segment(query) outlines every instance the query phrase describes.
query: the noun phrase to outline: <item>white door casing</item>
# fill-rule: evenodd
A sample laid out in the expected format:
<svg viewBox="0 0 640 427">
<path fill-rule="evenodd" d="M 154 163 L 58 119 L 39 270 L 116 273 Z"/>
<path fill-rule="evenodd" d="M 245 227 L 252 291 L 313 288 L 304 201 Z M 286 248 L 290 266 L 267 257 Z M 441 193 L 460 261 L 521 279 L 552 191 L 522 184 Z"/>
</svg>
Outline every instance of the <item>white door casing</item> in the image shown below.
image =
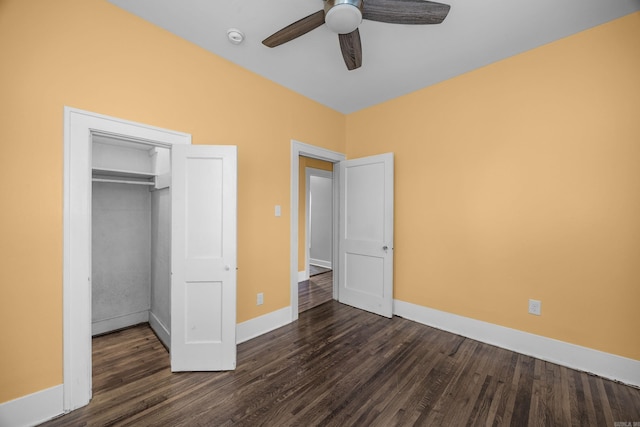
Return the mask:
<svg viewBox="0 0 640 427">
<path fill-rule="evenodd" d="M 298 192 L 299 188 L 299 157 L 303 156 L 323 160 L 334 163 L 333 179 L 334 187 L 334 206 L 338 206 L 337 192 L 337 187 L 339 179 L 339 170 L 336 166 L 336 162 L 345 160 L 345 155 L 341 153 L 336 152 L 319 147 L 292 140 L 291 145 L 290 172 L 290 273 L 290 310 L 292 322 L 298 319 L 298 250 L 299 238 L 298 234 L 299 196 Z M 333 237 L 333 258 L 332 267 L 334 271 L 334 298 L 337 298 L 337 271 L 338 267 L 336 259 L 338 252 L 338 232 L 337 227 L 334 227 Z M 337 212 L 334 208 L 334 224 L 338 223 Z"/>
<path fill-rule="evenodd" d="M 393 196 L 394 157 L 392 152 L 379 155 L 340 162 L 339 263 L 339 301 L 346 304 L 391 318 L 393 309 L 393 217 L 394 211 Z"/>
<path fill-rule="evenodd" d="M 92 394 L 91 333 L 91 148 L 92 134 L 101 133 L 125 139 L 168 146 L 186 145 L 191 144 L 191 135 L 73 108 L 64 107 L 64 174 L 63 273 L 63 378 L 64 396 L 63 407 L 64 411 L 74 410 L 89 403 Z"/>
<path fill-rule="evenodd" d="M 236 369 L 236 281 L 237 245 L 237 148 L 233 146 L 175 146 L 172 150 L 172 219 L 171 336 L 171 371 L 215 371 Z"/>
</svg>

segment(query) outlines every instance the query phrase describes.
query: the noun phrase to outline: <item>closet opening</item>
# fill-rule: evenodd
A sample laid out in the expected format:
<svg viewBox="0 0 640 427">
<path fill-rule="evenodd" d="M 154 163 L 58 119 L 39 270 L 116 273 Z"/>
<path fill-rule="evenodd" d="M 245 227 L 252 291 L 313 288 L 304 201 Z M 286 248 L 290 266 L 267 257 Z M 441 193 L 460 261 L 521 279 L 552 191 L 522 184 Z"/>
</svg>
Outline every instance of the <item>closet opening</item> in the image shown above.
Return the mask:
<svg viewBox="0 0 640 427">
<path fill-rule="evenodd" d="M 171 277 L 170 269 L 171 263 L 171 157 L 170 145 L 134 140 L 108 134 L 94 132 L 91 136 L 91 166 L 92 170 L 91 207 L 91 336 L 103 335 L 147 322 L 168 351 L 170 347 L 171 305 L 170 289 Z"/>
</svg>

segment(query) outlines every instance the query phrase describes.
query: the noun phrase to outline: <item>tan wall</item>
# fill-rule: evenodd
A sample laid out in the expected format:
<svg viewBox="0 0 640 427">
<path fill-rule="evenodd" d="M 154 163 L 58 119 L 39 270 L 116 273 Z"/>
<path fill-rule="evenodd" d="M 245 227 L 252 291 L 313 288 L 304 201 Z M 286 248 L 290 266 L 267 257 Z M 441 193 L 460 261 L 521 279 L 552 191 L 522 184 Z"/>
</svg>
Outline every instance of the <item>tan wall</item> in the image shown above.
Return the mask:
<svg viewBox="0 0 640 427">
<path fill-rule="evenodd" d="M 333 163 L 316 159 L 300 156 L 299 161 L 299 187 L 298 210 L 298 271 L 304 271 L 306 268 L 306 253 L 305 249 L 306 239 L 305 216 L 306 204 L 306 167 L 330 171 L 333 171 Z"/>
<path fill-rule="evenodd" d="M 639 360 L 640 287 L 640 12 L 349 116 L 347 120 L 347 158 L 395 151 L 395 298 L 402 300 Z M 526 314 L 529 297 L 542 300 L 542 317 Z"/>
<path fill-rule="evenodd" d="M 201 49 L 102 0 L 3 0 L 0 4 L 0 140 L 0 193 L 3 202 L 0 211 L 0 332 L 0 403 L 62 383 L 62 308 L 63 106 L 73 107 L 192 134 L 194 144 L 230 144 L 239 146 L 238 300 L 238 323 L 289 306 L 289 182 L 291 138 L 344 153 L 345 117 Z M 255 293 L 264 292 L 264 306 L 255 306 Z M 282 204 L 283 217 L 274 217 L 275 204 Z"/>
</svg>

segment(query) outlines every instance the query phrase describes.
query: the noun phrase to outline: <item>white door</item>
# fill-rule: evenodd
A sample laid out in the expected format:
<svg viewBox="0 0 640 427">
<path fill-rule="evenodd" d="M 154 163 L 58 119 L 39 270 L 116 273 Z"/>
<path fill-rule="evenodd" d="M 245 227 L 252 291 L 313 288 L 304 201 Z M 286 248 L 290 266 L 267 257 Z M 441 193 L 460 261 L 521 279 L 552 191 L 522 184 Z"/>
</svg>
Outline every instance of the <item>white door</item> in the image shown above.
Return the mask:
<svg viewBox="0 0 640 427">
<path fill-rule="evenodd" d="M 222 146 L 174 145 L 172 149 L 172 177 L 171 192 L 172 202 L 171 301 L 171 371 L 195 371 L 234 370 L 236 365 L 236 316 L 237 210 L 237 148 L 233 146 Z"/>
<path fill-rule="evenodd" d="M 387 317 L 392 317 L 393 301 L 393 216 L 394 212 L 393 197 L 393 152 L 385 154 L 340 162 L 339 265 L 339 301 L 346 304 Z"/>
</svg>

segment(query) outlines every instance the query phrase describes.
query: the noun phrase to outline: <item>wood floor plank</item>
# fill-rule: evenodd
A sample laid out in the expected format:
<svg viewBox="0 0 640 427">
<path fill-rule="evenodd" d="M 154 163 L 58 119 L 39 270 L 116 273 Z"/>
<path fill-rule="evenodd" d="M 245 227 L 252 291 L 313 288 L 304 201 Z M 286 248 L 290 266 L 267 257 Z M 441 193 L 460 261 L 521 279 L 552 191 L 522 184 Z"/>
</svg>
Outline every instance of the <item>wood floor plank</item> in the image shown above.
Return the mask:
<svg viewBox="0 0 640 427">
<path fill-rule="evenodd" d="M 597 411 L 596 406 L 596 401 L 591 391 L 590 376 L 586 375 L 582 375 L 576 371 L 575 375 L 579 375 L 582 383 L 585 396 L 585 402 L 587 413 L 589 420 L 589 425 L 598 425 L 599 422 L 603 422 L 603 420 L 599 419 L 597 414 L 601 414 L 603 411 Z M 599 400 L 598 402 L 598 408 L 599 406 Z"/>
<path fill-rule="evenodd" d="M 601 378 L 595 377 L 591 377 L 590 379 L 593 385 L 592 392 L 595 392 L 594 396 L 595 400 L 599 402 L 600 410 L 600 416 L 598 422 L 602 425 L 613 425 L 614 421 L 609 399 L 604 388 L 603 382 Z"/>
<path fill-rule="evenodd" d="M 513 424 L 513 419 L 518 420 L 528 420 L 532 397 L 532 390 L 534 379 L 534 359 L 528 356 L 520 355 L 519 358 L 519 363 L 521 367 L 521 373 L 516 392 L 516 398 L 514 403 L 512 419 L 512 426 Z"/>
<path fill-rule="evenodd" d="M 298 283 L 298 312 L 301 313 L 329 301 L 333 299 L 333 271 L 329 270 L 322 273 L 317 274 L 304 281 Z"/>
<path fill-rule="evenodd" d="M 93 373 L 94 397 L 88 406 L 43 424 L 47 426 L 361 426 L 503 426 L 545 425 L 608 426 L 617 421 L 636 421 L 640 415 L 640 390 L 614 382 L 495 347 L 396 317 L 388 319 L 330 301 L 302 313 L 298 321 L 239 345 L 236 370 L 229 372 L 170 373 L 168 353 L 146 324 L 96 338 L 93 342 Z"/>
<path fill-rule="evenodd" d="M 496 358 L 497 348 L 488 346 L 481 346 L 486 350 L 484 370 L 480 366 L 476 371 L 478 375 L 483 375 L 484 380 L 477 399 L 469 416 L 468 425 L 475 425 L 479 426 L 484 425 L 490 420 L 489 425 L 493 422 L 499 399 L 495 399 L 496 392 L 501 390 L 499 381 L 492 374 L 485 374 L 491 372 L 495 369 L 494 362 Z"/>
<path fill-rule="evenodd" d="M 571 403 L 569 374 L 569 370 L 565 367 L 546 362 L 547 363 L 554 366 L 560 373 L 556 387 L 559 387 L 561 392 L 559 401 L 557 403 L 554 407 L 556 414 L 559 412 L 561 416 L 556 416 L 556 421 L 561 425 L 571 425 Z"/>
</svg>

